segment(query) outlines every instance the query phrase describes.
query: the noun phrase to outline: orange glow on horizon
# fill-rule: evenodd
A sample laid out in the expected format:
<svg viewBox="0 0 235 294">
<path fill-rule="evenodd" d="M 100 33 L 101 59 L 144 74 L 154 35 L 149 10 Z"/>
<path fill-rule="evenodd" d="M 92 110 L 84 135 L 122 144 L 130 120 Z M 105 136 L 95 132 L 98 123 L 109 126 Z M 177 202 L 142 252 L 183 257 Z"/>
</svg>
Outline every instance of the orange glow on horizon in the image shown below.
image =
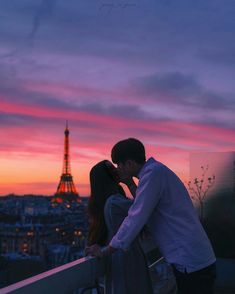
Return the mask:
<svg viewBox="0 0 235 294">
<path fill-rule="evenodd" d="M 49 159 L 48 155 L 35 157 L 34 155 L 28 156 L 24 159 L 2 159 L 1 162 L 3 169 L 0 170 L 0 184 L 1 190 L 0 195 L 4 195 L 9 193 L 22 194 L 40 194 L 53 195 L 56 191 L 57 185 L 58 185 L 62 170 L 62 159 L 55 160 Z M 92 166 L 104 159 L 101 157 L 93 158 L 89 160 L 80 158 L 80 163 L 78 159 L 73 160 L 74 154 L 71 158 L 71 166 L 73 179 L 78 192 L 82 196 L 88 196 L 90 191 L 89 184 L 89 173 Z M 149 147 L 151 148 L 146 148 L 148 157 L 152 156 L 166 164 L 171 168 L 182 178 L 187 178 L 188 172 L 188 164 L 186 156 L 177 158 L 176 154 L 167 152 L 165 155 L 159 147 L 159 153 L 157 147 Z M 107 154 L 104 158 L 109 158 L 108 151 Z"/>
<path fill-rule="evenodd" d="M 230 151 L 235 143 L 235 134 L 233 130 L 211 125 L 172 121 L 157 121 L 139 120 L 135 118 L 124 118 L 85 111 L 67 111 L 59 109 L 51 109 L 44 107 L 39 107 L 1 101 L 0 105 L 5 112 L 28 116 L 32 114 L 38 119 L 48 119 L 52 129 L 46 130 L 37 128 L 37 124 L 27 125 L 23 128 L 17 125 L 9 125 L 2 129 L 2 136 L 8 139 L 6 146 L 1 148 L 0 157 L 1 162 L 0 177 L 0 196 L 12 192 L 18 194 L 44 194 L 51 195 L 55 193 L 62 172 L 63 156 L 63 129 L 59 132 L 56 125 L 56 134 L 53 128 L 55 128 L 54 119 L 70 118 L 73 123 L 73 129 L 71 135 L 70 149 L 71 161 L 71 171 L 78 193 L 82 196 L 89 196 L 89 172 L 93 165 L 104 159 L 110 159 L 110 151 L 114 143 L 124 138 L 137 136 L 146 146 L 147 157 L 153 156 L 171 168 L 186 183 L 189 176 L 189 152 L 196 150 Z M 224 145 L 214 143 L 223 141 Z"/>
</svg>

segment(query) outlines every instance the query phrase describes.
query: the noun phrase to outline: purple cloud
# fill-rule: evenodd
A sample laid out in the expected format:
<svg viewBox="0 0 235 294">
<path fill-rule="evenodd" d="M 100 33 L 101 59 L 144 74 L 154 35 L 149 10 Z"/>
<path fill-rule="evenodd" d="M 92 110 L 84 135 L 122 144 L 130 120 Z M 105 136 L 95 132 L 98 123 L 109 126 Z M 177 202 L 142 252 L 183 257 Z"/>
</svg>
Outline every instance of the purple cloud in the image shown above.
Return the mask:
<svg viewBox="0 0 235 294">
<path fill-rule="evenodd" d="M 153 75 L 141 77 L 136 79 L 131 83 L 131 87 L 134 88 L 134 92 L 138 95 L 142 96 L 143 95 L 148 97 L 157 102 L 174 104 L 178 105 L 194 107 L 199 109 L 214 110 L 219 110 L 223 109 L 226 110 L 235 108 L 235 102 L 234 97 L 235 93 L 230 96 L 226 93 L 218 93 L 211 90 L 206 89 L 194 76 L 190 75 L 183 74 L 179 72 L 169 72 L 167 73 L 158 73 Z"/>
</svg>

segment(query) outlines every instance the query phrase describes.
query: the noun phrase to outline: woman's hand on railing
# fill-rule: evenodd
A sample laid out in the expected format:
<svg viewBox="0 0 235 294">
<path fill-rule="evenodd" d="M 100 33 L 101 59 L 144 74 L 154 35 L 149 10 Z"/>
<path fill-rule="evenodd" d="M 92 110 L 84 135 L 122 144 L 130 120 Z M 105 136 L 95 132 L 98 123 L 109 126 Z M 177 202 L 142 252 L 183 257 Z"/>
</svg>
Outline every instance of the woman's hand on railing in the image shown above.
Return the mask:
<svg viewBox="0 0 235 294">
<path fill-rule="evenodd" d="M 89 246 L 85 248 L 85 253 L 86 255 L 90 255 L 92 256 L 101 258 L 103 255 L 101 248 L 98 244 L 94 244 L 94 245 Z"/>
<path fill-rule="evenodd" d="M 108 256 L 115 252 L 117 249 L 114 248 L 109 245 L 104 247 L 100 247 L 98 244 L 94 244 L 94 245 L 89 246 L 85 248 L 85 253 L 86 255 L 90 255 L 96 257 L 101 258 L 105 256 Z"/>
</svg>

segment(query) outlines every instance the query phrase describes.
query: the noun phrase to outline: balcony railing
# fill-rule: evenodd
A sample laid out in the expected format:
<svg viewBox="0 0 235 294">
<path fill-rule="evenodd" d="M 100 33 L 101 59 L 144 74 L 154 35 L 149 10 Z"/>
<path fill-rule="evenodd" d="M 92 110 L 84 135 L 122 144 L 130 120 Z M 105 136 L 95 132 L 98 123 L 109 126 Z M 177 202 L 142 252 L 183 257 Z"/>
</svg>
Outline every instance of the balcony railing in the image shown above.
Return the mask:
<svg viewBox="0 0 235 294">
<path fill-rule="evenodd" d="M 95 286 L 96 281 L 100 277 L 104 277 L 106 272 L 107 260 L 106 258 L 99 259 L 91 257 L 85 257 L 45 272 L 24 280 L 11 285 L 4 288 L 0 289 L 0 294 L 5 294 L 9 293 L 14 294 L 49 294 L 53 293 L 62 294 L 71 294 L 77 293 L 78 289 Z M 164 260 L 161 258 L 156 261 L 150 266 L 155 267 L 159 262 L 159 264 Z"/>
<path fill-rule="evenodd" d="M 97 279 L 100 277 L 104 277 L 106 272 L 107 260 L 106 258 L 98 259 L 91 257 L 85 257 L 53 269 L 32 277 L 11 285 L 7 287 L 0 289 L 0 294 L 9 294 L 7 293 L 16 294 L 49 294 L 53 293 L 62 294 L 75 294 L 82 293 L 77 289 L 94 287 Z M 235 260 L 217 259 L 217 271 L 216 294 L 230 294 L 235 293 L 235 284 L 234 280 L 235 268 Z M 174 278 L 172 278 L 171 274 L 161 273 L 153 279 L 154 293 L 176 293 Z M 160 258 L 151 265 L 149 266 L 151 272 L 151 268 L 155 268 L 166 270 L 166 266 L 164 264 L 164 259 Z M 92 293 L 87 291 L 84 294 Z"/>
<path fill-rule="evenodd" d="M 49 294 L 53 293 L 62 294 L 71 294 L 78 289 L 83 287 L 87 287 L 95 284 L 96 279 L 105 275 L 107 261 L 105 258 L 99 259 L 91 257 L 85 257 L 53 269 L 32 277 L 11 285 L 7 287 L 0 289 L 0 294 L 12 293 L 13 294 Z"/>
</svg>

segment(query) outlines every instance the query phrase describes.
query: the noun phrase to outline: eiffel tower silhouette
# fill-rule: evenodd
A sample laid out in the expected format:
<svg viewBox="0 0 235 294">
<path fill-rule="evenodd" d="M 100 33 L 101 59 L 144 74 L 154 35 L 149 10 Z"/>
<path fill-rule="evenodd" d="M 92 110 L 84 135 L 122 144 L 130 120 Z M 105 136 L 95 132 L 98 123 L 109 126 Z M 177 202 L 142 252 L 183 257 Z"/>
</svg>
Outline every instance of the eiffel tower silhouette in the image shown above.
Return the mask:
<svg viewBox="0 0 235 294">
<path fill-rule="evenodd" d="M 66 126 L 64 134 L 65 134 L 64 145 L 64 152 L 63 167 L 62 174 L 60 178 L 60 181 L 58 185 L 57 190 L 52 200 L 52 202 L 60 203 L 65 202 L 81 202 L 81 200 L 74 184 L 73 179 L 71 172 L 70 162 L 69 147 L 69 136 L 68 121 L 66 121 Z"/>
</svg>

